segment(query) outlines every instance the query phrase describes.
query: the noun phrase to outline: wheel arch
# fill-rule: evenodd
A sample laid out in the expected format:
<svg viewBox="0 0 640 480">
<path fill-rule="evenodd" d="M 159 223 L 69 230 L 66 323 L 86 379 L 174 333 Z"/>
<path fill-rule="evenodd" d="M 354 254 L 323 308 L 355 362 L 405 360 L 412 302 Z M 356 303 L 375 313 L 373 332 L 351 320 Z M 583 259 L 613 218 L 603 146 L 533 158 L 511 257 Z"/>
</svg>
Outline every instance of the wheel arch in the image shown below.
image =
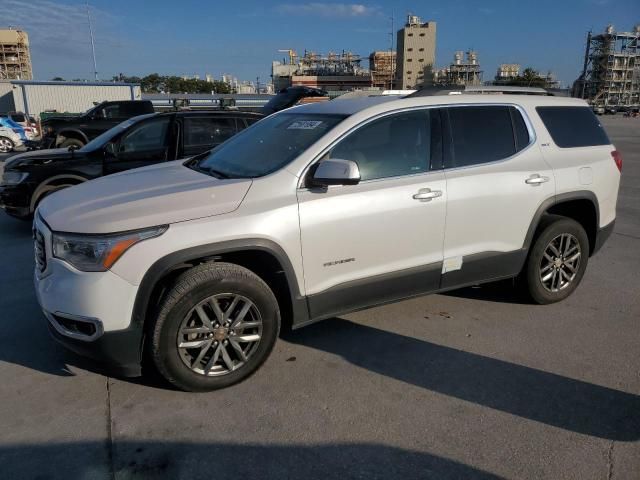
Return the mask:
<svg viewBox="0 0 640 480">
<path fill-rule="evenodd" d="M 555 215 L 559 215 L 573 219 L 582 225 L 586 232 L 589 240 L 589 244 L 590 256 L 594 253 L 596 245 L 596 240 L 599 227 L 599 205 L 597 197 L 593 192 L 585 190 L 565 193 L 550 198 L 544 201 L 539 207 L 536 212 L 528 230 L 523 247 L 528 250 L 533 242 L 536 233 L 544 215 L 550 214 Z"/>
<path fill-rule="evenodd" d="M 46 179 L 38 185 L 31 196 L 30 209 L 31 213 L 35 211 L 35 207 L 43 195 L 59 186 L 67 184 L 70 185 L 76 185 L 88 181 L 88 178 L 72 173 L 66 173 L 53 176 Z"/>
<path fill-rule="evenodd" d="M 192 267 L 203 263 L 221 261 L 237 264 L 250 270 L 266 282 L 275 294 L 281 309 L 281 315 L 284 323 L 302 323 L 308 319 L 308 311 L 306 301 L 300 292 L 295 271 L 288 257 L 282 248 L 274 242 L 264 239 L 243 239 L 193 247 L 172 253 L 154 262 L 144 275 L 135 298 L 131 321 L 131 327 L 141 328 L 146 332 L 151 323 L 149 319 L 154 309 L 158 307 L 166 291 L 179 275 Z"/>
</svg>

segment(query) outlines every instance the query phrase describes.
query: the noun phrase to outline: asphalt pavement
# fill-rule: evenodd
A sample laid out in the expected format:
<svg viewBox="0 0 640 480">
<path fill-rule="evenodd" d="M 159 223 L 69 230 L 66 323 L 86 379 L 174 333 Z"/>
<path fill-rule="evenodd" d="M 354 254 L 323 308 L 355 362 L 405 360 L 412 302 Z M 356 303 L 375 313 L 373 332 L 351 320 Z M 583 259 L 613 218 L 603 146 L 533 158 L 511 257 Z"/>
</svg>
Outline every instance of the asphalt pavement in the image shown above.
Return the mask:
<svg viewBox="0 0 640 480">
<path fill-rule="evenodd" d="M 100 367 L 65 350 L 50 339 L 32 288 L 32 249 L 29 224 L 0 215 L 0 479 L 312 478 L 547 479 L 640 479 L 640 119 L 602 117 L 607 130 L 625 159 L 615 232 L 590 263 L 582 284 L 570 298 L 556 305 L 538 306 L 523 304 L 507 282 L 424 297 L 332 319 L 282 336 L 268 362 L 249 380 L 220 392 L 192 394 L 175 391 L 156 378 L 128 379 L 108 377 Z"/>
</svg>

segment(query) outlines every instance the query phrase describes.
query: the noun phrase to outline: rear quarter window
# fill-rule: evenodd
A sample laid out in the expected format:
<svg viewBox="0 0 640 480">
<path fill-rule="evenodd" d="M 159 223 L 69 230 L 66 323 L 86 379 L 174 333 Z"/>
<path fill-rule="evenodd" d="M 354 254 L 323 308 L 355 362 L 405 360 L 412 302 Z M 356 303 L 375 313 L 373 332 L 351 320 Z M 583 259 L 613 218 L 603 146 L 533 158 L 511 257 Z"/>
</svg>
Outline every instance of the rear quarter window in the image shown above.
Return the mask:
<svg viewBox="0 0 640 480">
<path fill-rule="evenodd" d="M 556 145 L 561 148 L 570 148 L 609 145 L 611 143 L 604 129 L 595 115 L 589 107 L 573 107 L 556 106 L 552 107 L 536 107 L 538 113 Z"/>
</svg>

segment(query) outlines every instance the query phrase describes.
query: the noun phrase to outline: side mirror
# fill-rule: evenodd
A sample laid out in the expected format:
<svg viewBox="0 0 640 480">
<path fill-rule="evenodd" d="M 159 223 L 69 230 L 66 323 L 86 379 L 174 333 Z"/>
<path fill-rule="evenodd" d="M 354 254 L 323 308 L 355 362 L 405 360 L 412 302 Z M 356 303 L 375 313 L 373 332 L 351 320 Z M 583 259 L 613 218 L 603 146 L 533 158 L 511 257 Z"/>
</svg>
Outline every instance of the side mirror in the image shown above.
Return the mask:
<svg viewBox="0 0 640 480">
<path fill-rule="evenodd" d="M 361 178 L 359 168 L 356 162 L 350 160 L 338 159 L 328 159 L 320 162 L 317 167 L 310 183 L 314 186 L 318 186 L 323 187 L 331 185 L 354 185 L 359 183 Z"/>
</svg>

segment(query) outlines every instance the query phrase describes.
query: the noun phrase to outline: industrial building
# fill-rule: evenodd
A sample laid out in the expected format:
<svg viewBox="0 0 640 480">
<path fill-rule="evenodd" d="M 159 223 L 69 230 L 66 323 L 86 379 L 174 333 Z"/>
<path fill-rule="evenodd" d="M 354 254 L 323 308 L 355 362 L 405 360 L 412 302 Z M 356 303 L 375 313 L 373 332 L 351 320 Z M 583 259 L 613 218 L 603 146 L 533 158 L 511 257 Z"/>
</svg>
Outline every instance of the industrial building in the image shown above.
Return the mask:
<svg viewBox="0 0 640 480">
<path fill-rule="evenodd" d="M 476 51 L 467 51 L 465 56 L 461 50 L 454 53 L 454 61 L 447 67 L 436 71 L 435 82 L 441 85 L 473 86 L 482 85 L 482 80 L 483 72 L 478 61 L 478 56 Z"/>
<path fill-rule="evenodd" d="M 517 78 L 520 74 L 520 64 L 500 64 L 497 70 L 495 78 L 495 81 L 498 85 L 500 83 L 512 81 Z"/>
<path fill-rule="evenodd" d="M 13 79 L 22 80 L 31 80 L 33 77 L 29 46 L 29 41 L 27 33 L 21 30 L 8 29 L 0 30 L 0 80 L 9 80 Z"/>
<path fill-rule="evenodd" d="M 423 23 L 419 16 L 409 15 L 405 27 L 397 31 L 397 57 L 396 68 L 398 89 L 412 89 L 422 85 L 428 85 L 433 83 L 433 74 L 435 62 L 436 32 L 436 23 L 432 21 Z"/>
<path fill-rule="evenodd" d="M 15 80 L 11 81 L 0 81 L 0 111 L 21 111 L 37 118 L 42 112 L 49 111 L 79 113 L 87 110 L 99 102 L 113 100 L 141 100 L 141 89 L 139 84 L 96 82 L 67 82 Z"/>
<path fill-rule="evenodd" d="M 393 89 L 394 85 L 396 62 L 396 52 L 392 51 L 373 51 L 369 57 L 369 67 L 372 79 L 372 86 L 391 90 Z"/>
<path fill-rule="evenodd" d="M 281 62 L 273 61 L 272 66 L 272 77 L 275 91 L 279 91 L 284 88 L 297 85 L 319 88 L 335 91 L 341 91 L 371 87 L 371 72 L 361 67 L 362 60 L 360 56 L 347 51 L 340 53 L 329 52 L 326 56 L 307 50 L 301 58 L 292 50 L 280 50 L 288 53 L 289 60 Z"/>
<path fill-rule="evenodd" d="M 588 34 L 582 75 L 574 84 L 574 95 L 588 100 L 593 104 L 618 107 L 629 106 L 637 106 L 640 102 L 640 25 L 636 25 L 632 32 L 616 32 L 610 24 L 603 33 L 595 35 L 590 32 Z"/>
</svg>

